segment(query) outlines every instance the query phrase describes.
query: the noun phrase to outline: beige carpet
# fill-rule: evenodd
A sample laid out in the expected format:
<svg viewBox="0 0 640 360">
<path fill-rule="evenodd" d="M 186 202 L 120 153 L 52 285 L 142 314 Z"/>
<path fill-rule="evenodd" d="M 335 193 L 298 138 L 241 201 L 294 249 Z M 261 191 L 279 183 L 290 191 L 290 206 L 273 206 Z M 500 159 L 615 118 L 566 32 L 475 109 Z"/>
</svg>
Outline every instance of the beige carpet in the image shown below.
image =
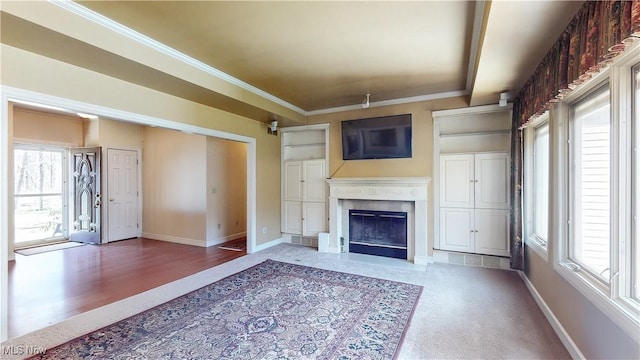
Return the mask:
<svg viewBox="0 0 640 360">
<path fill-rule="evenodd" d="M 281 261 L 422 285 L 424 288 L 399 353 L 399 359 L 569 359 L 570 355 L 563 346 L 516 272 L 445 264 L 429 264 L 426 270 L 402 260 L 381 258 L 356 254 L 333 254 L 319 253 L 310 247 L 282 244 L 257 253 L 244 256 L 219 266 L 118 302 L 93 310 L 44 329 L 12 340 L 1 345 L 51 347 L 130 316 L 261 262 L 268 258 Z"/>
</svg>

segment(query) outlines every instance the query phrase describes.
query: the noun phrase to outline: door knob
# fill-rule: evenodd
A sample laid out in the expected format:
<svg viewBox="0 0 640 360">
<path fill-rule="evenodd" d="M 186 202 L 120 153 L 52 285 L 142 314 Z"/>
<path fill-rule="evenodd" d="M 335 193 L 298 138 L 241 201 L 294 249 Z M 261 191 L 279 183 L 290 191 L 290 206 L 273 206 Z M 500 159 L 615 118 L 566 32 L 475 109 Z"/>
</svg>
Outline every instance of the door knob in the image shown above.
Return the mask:
<svg viewBox="0 0 640 360">
<path fill-rule="evenodd" d="M 114 200 L 113 196 L 112 198 L 111 196 L 109 199 L 110 202 L 113 202 Z"/>
</svg>

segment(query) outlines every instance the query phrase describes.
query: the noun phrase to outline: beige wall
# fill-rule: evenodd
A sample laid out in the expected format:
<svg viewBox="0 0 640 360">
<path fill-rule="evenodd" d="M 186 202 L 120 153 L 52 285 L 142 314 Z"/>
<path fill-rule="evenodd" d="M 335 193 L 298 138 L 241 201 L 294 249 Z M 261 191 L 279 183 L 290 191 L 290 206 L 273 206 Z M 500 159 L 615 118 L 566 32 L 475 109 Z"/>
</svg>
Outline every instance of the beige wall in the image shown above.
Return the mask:
<svg viewBox="0 0 640 360">
<path fill-rule="evenodd" d="M 142 173 L 143 181 L 143 236 L 153 238 L 172 240 L 185 243 L 204 246 L 205 242 L 207 204 L 206 199 L 206 137 L 200 135 L 188 134 L 177 131 L 157 128 L 147 127 L 144 131 L 144 147 Z"/>
<path fill-rule="evenodd" d="M 464 97 L 453 98 L 357 110 L 309 117 L 308 124 L 330 123 L 329 175 L 336 178 L 344 177 L 433 177 L 433 124 L 432 111 L 468 107 Z M 413 145 L 412 158 L 408 159 L 353 160 L 347 161 L 342 160 L 341 121 L 346 120 L 402 114 L 412 113 L 412 129 Z M 428 254 L 432 256 L 433 248 L 433 188 L 431 183 L 428 190 L 428 243 Z"/>
<path fill-rule="evenodd" d="M 143 144 L 143 132 L 144 126 L 135 124 L 103 118 L 98 119 L 99 129 L 99 145 L 104 148 L 137 149 L 141 149 Z"/>
<path fill-rule="evenodd" d="M 587 359 L 635 359 L 640 352 L 640 345 L 631 338 L 571 285 L 562 278 L 552 267 L 553 249 L 550 249 L 549 257 L 550 261 L 546 261 L 527 246 L 525 246 L 525 267 L 524 271 L 526 275 L 576 345 Z"/>
<path fill-rule="evenodd" d="M 246 170 L 247 148 L 246 144 L 223 139 L 208 137 L 207 142 L 207 231 L 206 237 L 209 244 L 216 244 L 242 236 L 246 234 L 246 217 L 247 213 L 246 202 Z"/>
<path fill-rule="evenodd" d="M 14 121 L 13 138 L 15 142 L 22 142 L 48 144 L 75 147 L 80 147 L 84 145 L 83 136 L 83 122 L 81 118 L 72 116 L 66 116 L 24 109 L 18 107 L 14 107 Z"/>
<path fill-rule="evenodd" d="M 3 85 L 14 87 L 142 115 L 223 131 L 256 139 L 256 227 L 260 230 L 265 226 L 268 230 L 266 234 L 257 230 L 256 241 L 258 245 L 281 237 L 280 228 L 280 138 L 267 134 L 266 125 L 259 122 L 133 84 L 85 69 L 2 44 L 1 48 L 2 54 L 1 70 L 3 75 L 1 79 Z M 88 89 L 100 89 L 100 91 L 85 91 Z"/>
</svg>

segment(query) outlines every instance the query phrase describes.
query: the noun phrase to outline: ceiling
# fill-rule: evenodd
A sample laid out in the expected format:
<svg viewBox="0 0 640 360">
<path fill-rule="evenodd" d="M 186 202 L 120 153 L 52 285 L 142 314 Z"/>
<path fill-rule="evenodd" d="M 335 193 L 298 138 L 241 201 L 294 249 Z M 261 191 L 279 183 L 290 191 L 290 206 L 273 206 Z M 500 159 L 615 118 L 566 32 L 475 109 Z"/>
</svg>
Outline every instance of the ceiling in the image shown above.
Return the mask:
<svg viewBox="0 0 640 360">
<path fill-rule="evenodd" d="M 464 93 L 469 95 L 470 105 L 496 103 L 500 92 L 507 90 L 516 91 L 522 86 L 581 5 L 583 1 L 500 1 L 486 2 L 444 1 L 303 2 L 185 1 L 79 1 L 82 5 L 128 27 L 277 97 L 308 112 L 360 104 L 366 93 L 371 93 L 371 103 L 417 97 L 439 97 Z"/>
<path fill-rule="evenodd" d="M 306 116 L 359 108 L 368 92 L 372 107 L 391 104 L 467 95 L 469 106 L 497 103 L 500 92 L 507 91 L 515 94 L 529 77 L 584 1 L 539 1 L 371 1 L 280 1 L 87 1 L 47 3 L 47 10 L 38 3 L 20 2 L 3 4 L 0 23 L 3 43 L 149 88 L 268 123 L 276 116 L 287 126 L 303 123 Z M 163 67 L 139 56 L 149 41 L 140 41 L 139 33 L 155 41 L 182 63 Z M 110 29 L 126 29 L 126 36 L 114 44 L 110 34 L 82 27 L 78 15 Z M 63 11 L 56 7 L 70 10 L 67 21 L 53 27 L 46 19 L 46 11 Z M 208 68 L 205 72 L 193 72 L 195 62 Z"/>
</svg>

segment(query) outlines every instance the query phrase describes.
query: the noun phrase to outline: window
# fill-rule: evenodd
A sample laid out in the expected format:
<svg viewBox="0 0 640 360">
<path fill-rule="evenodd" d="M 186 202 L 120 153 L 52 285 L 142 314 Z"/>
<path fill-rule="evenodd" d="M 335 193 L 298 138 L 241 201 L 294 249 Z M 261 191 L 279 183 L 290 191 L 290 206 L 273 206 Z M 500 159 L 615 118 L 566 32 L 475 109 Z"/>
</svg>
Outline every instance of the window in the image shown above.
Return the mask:
<svg viewBox="0 0 640 360">
<path fill-rule="evenodd" d="M 65 205 L 66 201 L 65 190 L 66 181 L 65 176 L 66 150 L 61 148 L 23 145 L 15 145 L 14 150 L 14 180 L 15 188 L 14 192 L 15 210 L 14 222 L 15 226 L 15 244 L 17 248 L 59 239 L 65 236 L 64 226 L 66 218 Z"/>
<path fill-rule="evenodd" d="M 547 254 L 549 203 L 549 143 L 550 145 L 548 114 L 545 114 L 533 125 L 526 129 L 525 140 L 525 199 L 526 235 L 525 242 L 529 246 L 546 260 Z"/>
<path fill-rule="evenodd" d="M 640 140 L 640 65 L 632 49 L 615 61 L 609 68 L 576 90 L 551 110 L 551 153 L 560 155 L 552 157 L 551 191 L 553 195 L 549 218 L 559 225 L 550 228 L 555 245 L 554 269 L 630 336 L 638 336 L 640 318 L 640 226 L 637 221 L 640 210 L 640 157 L 637 150 Z"/>
<path fill-rule="evenodd" d="M 569 195 L 570 199 L 569 258 L 593 276 L 607 283 L 610 275 L 610 212 L 611 140 L 610 92 L 607 84 L 571 106 L 569 141 Z"/>
<path fill-rule="evenodd" d="M 635 301 L 640 302 L 640 223 L 638 218 L 640 215 L 640 154 L 638 154 L 640 143 L 640 63 L 634 67 L 632 74 L 633 92 L 632 113 L 632 127 L 634 136 L 633 141 L 633 150 L 632 154 L 633 160 L 633 181 L 632 185 L 633 201 L 632 222 L 633 226 L 632 255 L 632 283 L 631 296 Z"/>
</svg>

